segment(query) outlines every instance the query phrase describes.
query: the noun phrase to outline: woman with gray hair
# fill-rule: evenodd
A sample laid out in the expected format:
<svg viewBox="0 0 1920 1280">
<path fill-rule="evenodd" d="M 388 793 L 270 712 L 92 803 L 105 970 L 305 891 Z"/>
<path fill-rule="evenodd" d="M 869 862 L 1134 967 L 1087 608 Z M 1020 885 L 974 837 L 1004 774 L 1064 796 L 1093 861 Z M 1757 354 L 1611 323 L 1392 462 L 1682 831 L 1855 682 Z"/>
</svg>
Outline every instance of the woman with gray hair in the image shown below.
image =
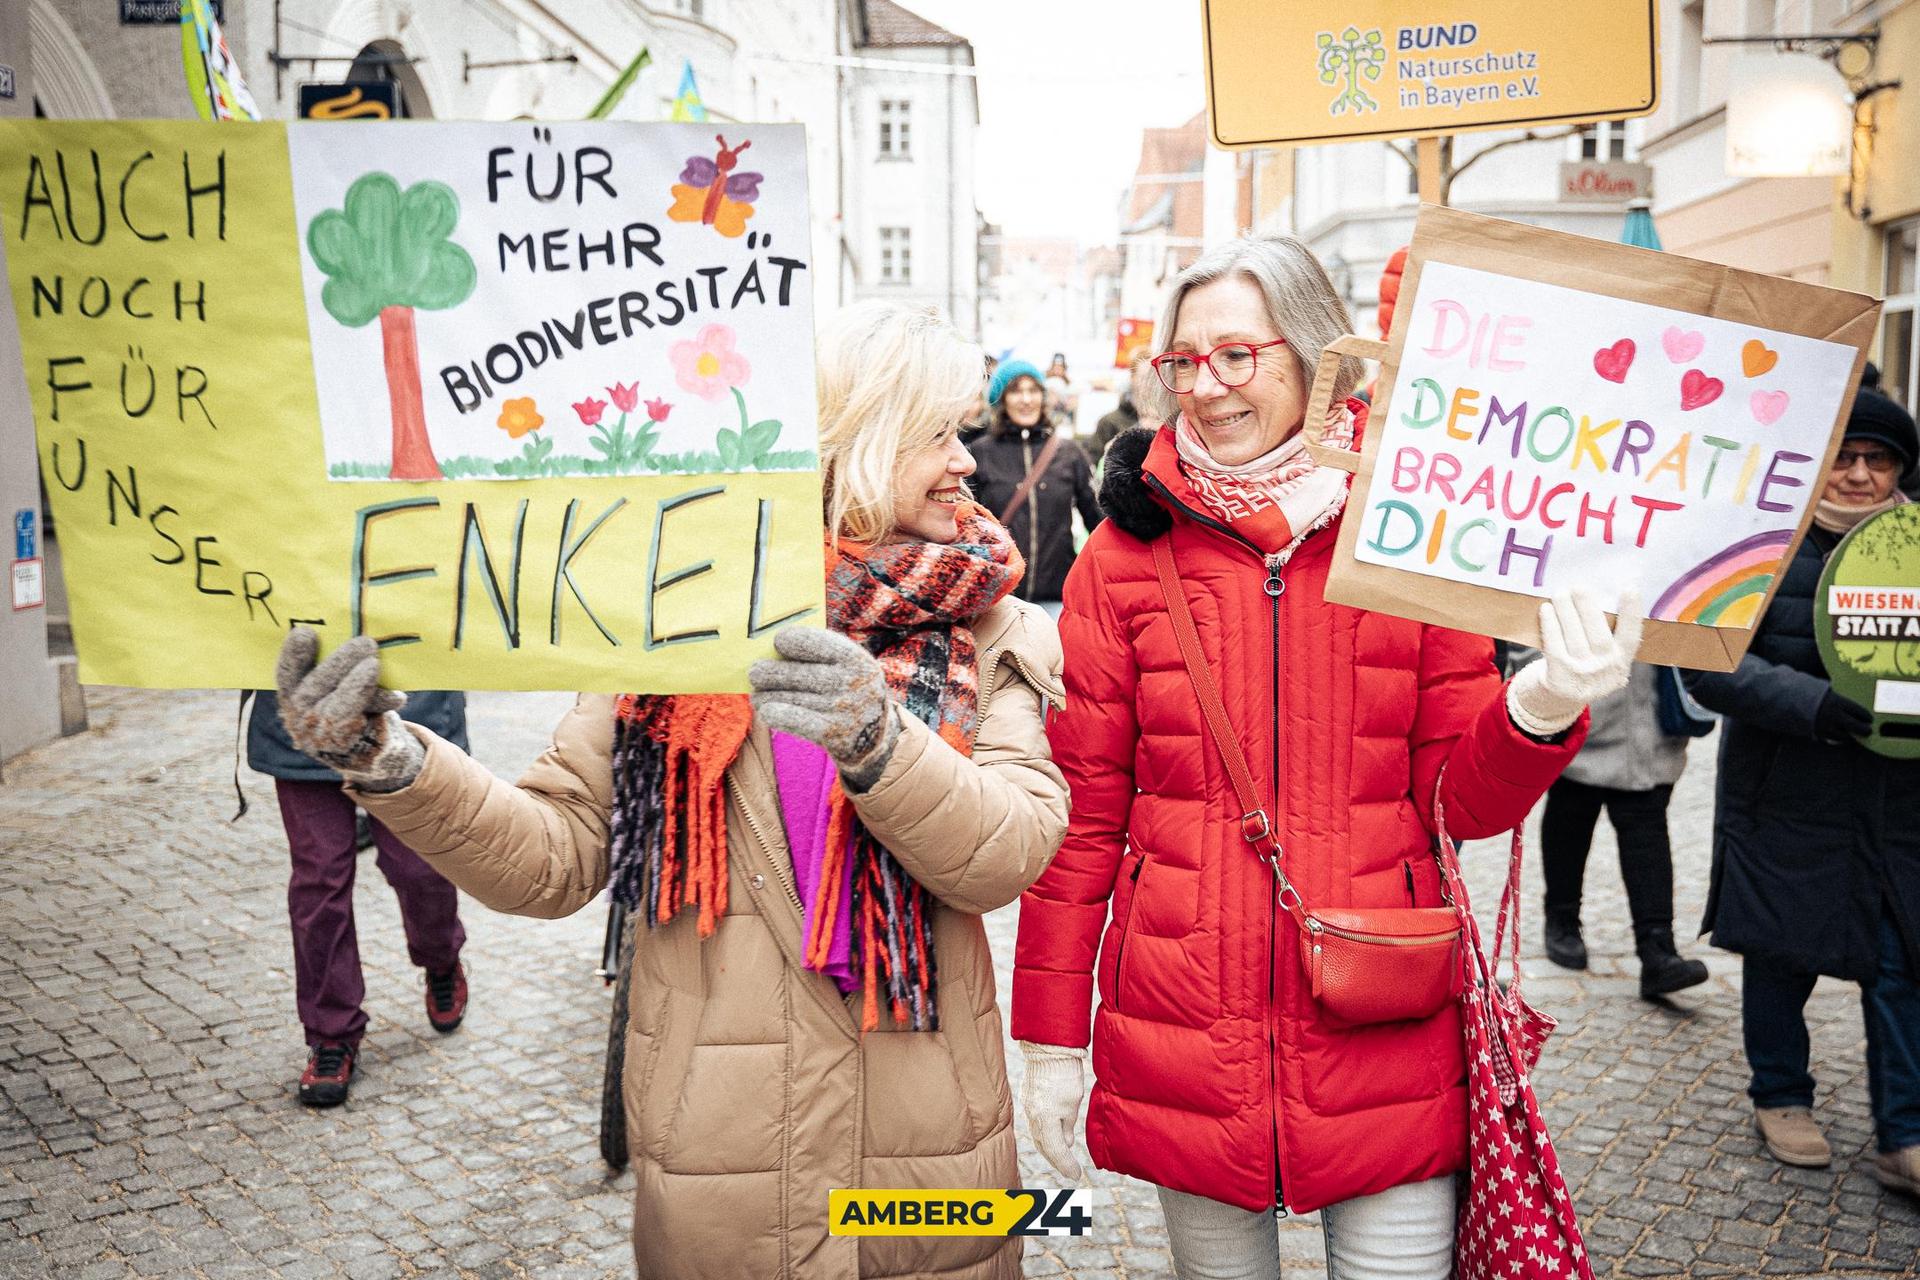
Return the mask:
<svg viewBox="0 0 1920 1280">
<path fill-rule="evenodd" d="M 1135 428 L 1109 447 L 1101 495 L 1107 515 L 1068 576 L 1061 627 L 1068 698 L 1049 735 L 1073 797 L 1067 839 L 1052 865 L 1021 900 L 1011 1024 L 1027 1062 L 1023 1102 L 1036 1146 L 1066 1179 L 1081 1176 L 1071 1148 L 1090 1038 L 1095 1076 L 1086 1135 L 1095 1164 L 1158 1184 L 1176 1268 L 1182 1277 L 1277 1277 L 1276 1210 L 1322 1211 L 1332 1280 L 1449 1275 L 1455 1228 L 1454 1174 L 1466 1166 L 1468 1122 L 1461 1012 L 1445 990 L 1360 1016 L 1326 1007 L 1313 910 L 1442 907 L 1434 845 L 1440 806 L 1454 837 L 1484 837 L 1515 827 L 1582 744 L 1588 701 L 1624 684 L 1640 633 L 1636 602 L 1622 599 L 1617 630 L 1588 596 L 1559 596 L 1542 606 L 1543 657 L 1503 686 L 1487 638 L 1328 603 L 1324 594 L 1349 476 L 1313 462 L 1301 435 L 1314 367 L 1350 322 L 1320 265 L 1293 239 L 1241 239 L 1209 254 L 1177 278 L 1159 333 L 1157 427 Z M 1363 368 L 1346 360 L 1324 438 L 1346 445 L 1364 428 L 1365 404 L 1346 397 Z"/>
</svg>

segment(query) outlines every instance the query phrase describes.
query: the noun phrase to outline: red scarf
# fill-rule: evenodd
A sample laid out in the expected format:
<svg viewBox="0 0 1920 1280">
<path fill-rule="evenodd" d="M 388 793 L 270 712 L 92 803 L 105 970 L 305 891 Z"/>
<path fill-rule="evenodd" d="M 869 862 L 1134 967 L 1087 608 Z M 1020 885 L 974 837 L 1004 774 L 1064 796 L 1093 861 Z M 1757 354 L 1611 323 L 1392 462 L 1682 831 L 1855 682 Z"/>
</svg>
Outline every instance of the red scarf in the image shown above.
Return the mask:
<svg viewBox="0 0 1920 1280">
<path fill-rule="evenodd" d="M 1235 526 L 1260 546 L 1281 549 L 1277 554 L 1287 554 L 1307 535 L 1331 523 L 1343 508 L 1351 481 L 1346 472 L 1318 465 L 1307 451 L 1305 432 L 1297 432 L 1267 453 L 1246 463 L 1227 465 L 1213 460 L 1195 427 L 1181 414 L 1173 424 L 1180 469 L 1194 495 L 1219 519 Z M 1321 443 L 1334 448 L 1351 449 L 1356 433 L 1356 423 L 1364 419 L 1365 403 L 1351 399 L 1331 413 Z"/>
<path fill-rule="evenodd" d="M 880 662 L 892 695 L 955 749 L 969 755 L 978 717 L 978 652 L 969 622 L 1015 589 L 1026 567 L 1011 538 L 985 509 L 969 503 L 959 511 L 960 537 L 953 543 L 899 542 L 874 545 L 838 539 L 827 547 L 827 624 L 865 646 Z M 625 695 L 617 699 L 610 874 L 614 895 L 656 927 L 690 904 L 696 908 L 700 936 L 710 936 L 726 909 L 727 882 L 724 777 L 751 729 L 751 707 L 745 695 Z M 836 782 L 813 931 L 807 940 L 809 963 L 824 964 L 847 857 L 853 859 L 853 961 L 865 989 L 862 1029 L 876 1027 L 883 984 L 894 1019 L 920 1029 L 937 1029 L 930 901 L 924 891 L 867 832 Z"/>
</svg>

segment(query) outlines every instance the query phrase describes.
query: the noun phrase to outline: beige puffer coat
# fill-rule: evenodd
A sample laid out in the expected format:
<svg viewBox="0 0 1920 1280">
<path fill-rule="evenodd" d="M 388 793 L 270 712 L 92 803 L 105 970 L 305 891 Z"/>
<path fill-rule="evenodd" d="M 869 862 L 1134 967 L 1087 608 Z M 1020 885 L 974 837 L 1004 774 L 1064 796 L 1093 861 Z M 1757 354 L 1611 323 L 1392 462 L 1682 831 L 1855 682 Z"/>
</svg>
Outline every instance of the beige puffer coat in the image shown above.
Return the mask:
<svg viewBox="0 0 1920 1280">
<path fill-rule="evenodd" d="M 880 1030 L 860 1036 L 857 993 L 844 1000 L 831 979 L 801 969 L 801 923 L 766 729 L 756 726 L 728 776 L 729 909 L 710 939 L 699 940 L 691 911 L 636 937 L 624 1087 L 636 1191 L 634 1246 L 639 1277 L 826 1278 L 930 1276 L 983 1280 L 1019 1275 L 1018 1240 L 829 1237 L 828 1189 L 840 1187 L 1002 1188 L 1019 1185 L 999 1009 L 982 913 L 1012 902 L 1044 870 L 1066 831 L 1067 790 L 1048 753 L 1043 709 L 1061 699 L 1061 654 L 1054 625 L 1039 608 L 1009 598 L 976 619 L 982 711 L 972 760 L 960 756 L 908 715 L 887 770 L 854 804 L 868 829 L 941 904 L 933 916 L 941 1030 L 897 1033 L 883 1011 Z M 613 698 L 582 694 L 543 756 L 512 786 L 426 732 L 425 767 L 410 787 L 388 794 L 353 792 L 357 801 L 466 892 L 494 910 L 553 919 L 583 908 L 606 884 Z"/>
</svg>

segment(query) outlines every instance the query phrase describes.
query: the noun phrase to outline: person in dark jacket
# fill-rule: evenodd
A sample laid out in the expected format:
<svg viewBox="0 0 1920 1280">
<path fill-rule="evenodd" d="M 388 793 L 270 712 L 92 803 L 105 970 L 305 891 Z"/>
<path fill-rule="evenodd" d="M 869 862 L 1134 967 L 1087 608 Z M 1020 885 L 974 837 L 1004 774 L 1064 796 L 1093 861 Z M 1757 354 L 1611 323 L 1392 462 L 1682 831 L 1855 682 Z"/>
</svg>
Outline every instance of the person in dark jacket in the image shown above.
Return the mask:
<svg viewBox="0 0 1920 1280">
<path fill-rule="evenodd" d="M 1103 518 L 1094 490 L 1092 466 L 1084 451 L 1046 418 L 1046 392 L 1038 368 L 1023 360 L 1009 359 L 997 367 L 987 389 L 991 420 L 987 432 L 967 445 L 978 466 L 971 483 L 976 499 L 1009 529 L 1027 563 L 1027 573 L 1017 591 L 1020 597 L 1040 604 L 1057 618 L 1065 579 L 1075 557 L 1072 517 L 1077 508 L 1089 533 Z M 1012 504 L 1022 481 L 1044 461 L 1046 465 L 1016 509 Z M 1057 439 L 1048 458 L 1049 444 Z"/>
<path fill-rule="evenodd" d="M 1141 420 L 1140 406 L 1150 401 L 1148 383 L 1153 377 L 1148 354 L 1142 353 L 1133 361 L 1128 387 L 1122 395 L 1115 409 L 1100 418 L 1091 439 L 1091 456 L 1097 468 L 1109 444 L 1119 435 L 1139 425 Z"/>
<path fill-rule="evenodd" d="M 346 1100 L 367 1018 L 362 1006 L 365 990 L 352 905 L 357 861 L 355 803 L 342 789 L 339 773 L 295 748 L 282 721 L 275 692 L 255 693 L 247 735 L 248 766 L 273 777 L 292 863 L 288 900 L 295 964 L 296 1003 L 310 1053 L 299 1084 L 299 1100 L 309 1106 L 334 1106 Z M 438 1032 L 452 1032 L 464 1017 L 468 985 L 459 957 L 465 938 L 454 886 L 376 820 L 370 823 L 378 867 L 397 895 L 411 961 L 425 971 L 427 1019 Z M 399 714 L 467 750 L 465 693 L 417 692 L 407 695 Z"/>
<path fill-rule="evenodd" d="M 1687 672 L 1686 683 L 1699 703 L 1725 714 L 1718 774 L 1712 875 L 1703 929 L 1716 945 L 1743 955 L 1743 1030 L 1757 1125 L 1769 1151 L 1785 1164 L 1822 1168 L 1832 1160 L 1830 1146 L 1811 1114 L 1814 1090 L 1804 1006 L 1821 974 L 1861 983 L 1869 1087 L 1879 1153 L 1873 1170 L 1883 1185 L 1920 1196 L 1920 760 L 1887 758 L 1860 745 L 1873 723 L 1871 711 L 1836 692 L 1823 668 L 1814 633 L 1814 600 L 1822 567 L 1845 533 L 1869 516 L 1906 501 L 1895 483 L 1920 457 L 1913 418 L 1885 396 L 1861 390 L 1810 530 L 1790 564 L 1744 658 L 1733 673 Z"/>
<path fill-rule="evenodd" d="M 1549 960 L 1563 968 L 1585 971 L 1589 963 L 1581 925 L 1584 874 L 1599 817 L 1604 810 L 1613 827 L 1640 967 L 1640 993 L 1643 998 L 1661 997 L 1708 981 L 1706 964 L 1678 955 L 1673 933 L 1673 873 L 1667 814 L 1673 788 L 1685 768 L 1688 738 L 1667 733 L 1660 724 L 1658 681 L 1672 678 L 1667 669 L 1635 663 L 1626 687 L 1597 700 L 1590 706 L 1591 724 L 1585 746 L 1548 790 L 1541 826 L 1545 951 Z M 1515 656 L 1525 661 L 1536 651 L 1514 645 Z"/>
</svg>

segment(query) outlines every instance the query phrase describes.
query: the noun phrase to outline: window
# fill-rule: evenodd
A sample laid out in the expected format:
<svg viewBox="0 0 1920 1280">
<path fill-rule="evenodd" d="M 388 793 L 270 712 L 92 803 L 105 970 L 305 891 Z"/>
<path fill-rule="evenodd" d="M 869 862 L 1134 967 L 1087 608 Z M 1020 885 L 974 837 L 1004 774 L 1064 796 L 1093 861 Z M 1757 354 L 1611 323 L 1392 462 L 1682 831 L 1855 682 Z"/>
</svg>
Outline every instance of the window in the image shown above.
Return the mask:
<svg viewBox="0 0 1920 1280">
<path fill-rule="evenodd" d="M 906 284 L 911 282 L 911 256 L 910 229 L 902 227 L 882 227 L 879 231 L 880 253 L 880 278 L 882 282 Z"/>
<path fill-rule="evenodd" d="M 1626 143 L 1625 122 L 1600 122 L 1583 127 L 1579 134 L 1579 159 L 1601 161 L 1626 159 Z"/>
<path fill-rule="evenodd" d="M 904 158 L 911 154 L 911 134 L 910 103 L 904 100 L 883 99 L 879 101 L 878 122 L 878 152 L 881 156 Z"/>
<path fill-rule="evenodd" d="M 1886 298 L 1881 339 L 1882 390 L 1912 411 L 1920 402 L 1920 327 L 1916 327 L 1916 313 L 1920 308 L 1920 219 L 1910 219 L 1888 227 L 1886 250 Z"/>
</svg>

